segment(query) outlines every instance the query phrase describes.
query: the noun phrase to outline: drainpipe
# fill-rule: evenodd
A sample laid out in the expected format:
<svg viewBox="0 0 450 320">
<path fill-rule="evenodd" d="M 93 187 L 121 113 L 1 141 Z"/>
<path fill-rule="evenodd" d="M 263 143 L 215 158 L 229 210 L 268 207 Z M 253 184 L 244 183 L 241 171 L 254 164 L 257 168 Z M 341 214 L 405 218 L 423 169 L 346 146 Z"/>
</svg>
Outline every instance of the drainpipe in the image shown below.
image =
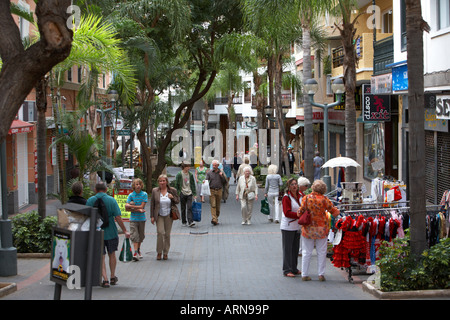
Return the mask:
<svg viewBox="0 0 450 320">
<path fill-rule="evenodd" d="M 1 181 L 2 213 L 0 221 L 0 276 L 4 277 L 17 275 L 17 249 L 13 245 L 12 229 L 11 220 L 8 219 L 7 202 L 7 183 L 6 160 L 6 140 L 1 143 L 0 169 Z"/>
</svg>

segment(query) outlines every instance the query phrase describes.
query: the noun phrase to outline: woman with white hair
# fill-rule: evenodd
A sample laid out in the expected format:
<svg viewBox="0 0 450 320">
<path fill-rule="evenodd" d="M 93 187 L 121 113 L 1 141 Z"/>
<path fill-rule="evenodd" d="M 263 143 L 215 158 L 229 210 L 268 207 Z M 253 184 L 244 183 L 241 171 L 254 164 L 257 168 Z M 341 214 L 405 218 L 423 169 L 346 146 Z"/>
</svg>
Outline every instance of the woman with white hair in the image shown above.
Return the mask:
<svg viewBox="0 0 450 320">
<path fill-rule="evenodd" d="M 243 171 L 244 171 L 244 175 L 240 176 L 237 184 L 236 191 L 236 201 L 241 201 L 242 225 L 246 224 L 248 225 L 252 224 L 250 223 L 254 201 L 257 200 L 257 186 L 255 177 L 250 173 L 252 172 L 251 167 L 245 167 Z"/>
<path fill-rule="evenodd" d="M 279 195 L 280 187 L 283 185 L 281 177 L 277 172 L 279 168 L 273 164 L 268 167 L 268 175 L 266 176 L 265 189 L 265 197 L 267 198 L 269 205 L 270 213 L 268 216 L 268 220 L 271 222 L 275 220 L 275 223 L 279 223 L 280 219 L 280 207 L 278 199 Z"/>
<path fill-rule="evenodd" d="M 310 179 L 308 179 L 304 177 L 299 177 L 297 183 L 298 181 L 298 190 L 301 197 L 300 200 L 305 196 L 305 192 L 311 184 L 309 180 Z M 302 240 L 300 237 L 299 252 L 298 256 L 302 256 Z"/>
<path fill-rule="evenodd" d="M 302 233 L 301 237 L 302 245 L 302 281 L 309 281 L 312 279 L 309 275 L 309 267 L 313 249 L 315 248 L 317 253 L 318 276 L 320 281 L 326 281 L 324 276 L 326 264 L 327 240 L 330 227 L 328 212 L 335 217 L 339 215 L 339 211 L 325 195 L 327 188 L 326 184 L 321 180 L 315 180 L 312 186 L 312 193 L 302 199 L 300 208 L 297 214 L 299 218 L 305 211 L 309 211 L 311 215 L 311 224 L 306 226 L 302 226 Z"/>
</svg>

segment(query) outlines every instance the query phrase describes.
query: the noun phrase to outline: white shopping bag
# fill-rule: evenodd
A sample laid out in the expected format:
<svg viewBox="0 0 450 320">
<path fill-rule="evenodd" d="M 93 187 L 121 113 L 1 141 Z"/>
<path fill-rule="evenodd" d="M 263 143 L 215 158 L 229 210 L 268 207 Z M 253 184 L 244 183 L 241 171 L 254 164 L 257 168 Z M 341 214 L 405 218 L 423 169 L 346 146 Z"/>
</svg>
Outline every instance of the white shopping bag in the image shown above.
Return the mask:
<svg viewBox="0 0 450 320">
<path fill-rule="evenodd" d="M 210 190 L 209 184 L 209 180 L 204 180 L 203 184 L 202 182 L 201 195 L 204 196 L 209 196 L 211 195 Z"/>
</svg>

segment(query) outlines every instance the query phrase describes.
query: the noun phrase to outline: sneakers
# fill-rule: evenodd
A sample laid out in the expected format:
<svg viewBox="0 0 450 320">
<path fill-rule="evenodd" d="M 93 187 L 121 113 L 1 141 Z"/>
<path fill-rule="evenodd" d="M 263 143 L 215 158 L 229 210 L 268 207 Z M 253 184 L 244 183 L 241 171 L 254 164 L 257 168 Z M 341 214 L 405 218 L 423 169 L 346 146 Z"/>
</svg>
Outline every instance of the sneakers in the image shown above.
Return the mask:
<svg viewBox="0 0 450 320">
<path fill-rule="evenodd" d="M 140 250 L 136 251 L 135 252 L 133 255 L 132 261 L 138 261 L 143 259 L 142 254 L 141 256 Z"/>
<path fill-rule="evenodd" d="M 139 261 L 139 257 L 137 252 L 136 251 L 133 255 L 132 261 Z"/>
<path fill-rule="evenodd" d="M 190 222 L 189 225 L 189 227 L 191 227 L 195 226 L 195 223 L 194 222 Z"/>
</svg>

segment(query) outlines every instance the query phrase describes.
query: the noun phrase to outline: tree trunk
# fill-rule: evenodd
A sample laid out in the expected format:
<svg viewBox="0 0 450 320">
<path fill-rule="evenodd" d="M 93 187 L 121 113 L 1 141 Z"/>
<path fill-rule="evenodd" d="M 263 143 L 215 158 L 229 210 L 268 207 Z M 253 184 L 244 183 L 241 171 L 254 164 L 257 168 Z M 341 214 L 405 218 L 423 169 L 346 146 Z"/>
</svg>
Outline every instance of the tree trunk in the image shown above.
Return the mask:
<svg viewBox="0 0 450 320">
<path fill-rule="evenodd" d="M 141 151 L 144 155 L 143 160 L 144 158 L 146 170 L 145 174 L 146 176 L 146 190 L 147 192 L 151 192 L 152 188 L 152 173 L 151 154 L 146 139 L 146 130 L 148 126 L 148 120 L 144 120 L 141 124 L 141 129 L 138 131 L 137 136 L 139 141 L 141 145 Z"/>
<path fill-rule="evenodd" d="M 47 173 L 47 133 L 46 118 L 45 114 L 47 109 L 47 95 L 46 97 L 48 80 L 44 75 L 38 82 L 36 86 L 36 105 L 37 109 L 36 142 L 37 155 L 38 193 L 38 212 L 41 219 L 46 218 L 46 203 L 47 191 L 46 187 Z"/>
<path fill-rule="evenodd" d="M 196 86 L 189 100 L 183 102 L 177 109 L 175 113 L 175 118 L 173 123 L 171 127 L 167 132 L 166 136 L 162 140 L 160 145 L 158 149 L 158 159 L 153 176 L 158 177 L 163 171 L 166 165 L 165 157 L 168 146 L 171 141 L 171 136 L 174 131 L 183 127 L 186 123 L 190 116 L 193 107 L 195 102 L 203 98 L 210 88 L 215 78 L 217 73 L 216 71 L 212 71 L 207 82 L 207 83 L 203 89 L 201 89 L 202 85 L 206 80 L 205 71 L 201 70 L 197 82 Z M 181 115 L 184 109 L 186 109 L 184 114 L 182 117 Z"/>
<path fill-rule="evenodd" d="M 354 27 L 354 23 L 344 23 L 340 30 L 344 53 L 343 69 L 345 89 L 345 130 L 346 152 L 346 157 L 356 160 L 356 115 L 355 102 L 356 80 L 356 54 L 353 42 L 356 30 Z M 356 182 L 356 168 L 350 167 L 346 169 L 346 181 Z"/>
<path fill-rule="evenodd" d="M 303 99 L 304 117 L 304 140 L 305 144 L 304 151 L 304 161 L 305 177 L 309 179 L 311 183 L 314 181 L 314 170 L 313 168 L 314 148 L 313 115 L 313 111 L 307 94 L 305 94 Z M 303 82 L 307 80 L 312 78 L 311 61 L 311 38 L 309 26 L 309 22 L 305 22 L 302 26 L 302 31 L 303 39 L 302 43 L 303 55 Z"/>
<path fill-rule="evenodd" d="M 283 113 L 282 108 L 282 63 L 281 59 L 283 58 L 281 53 L 276 56 L 274 65 L 275 87 L 275 95 L 276 115 L 278 119 L 277 124 L 278 122 L 278 127 L 281 133 L 281 146 L 283 150 L 287 150 L 287 137 L 286 133 Z M 280 155 L 280 159 L 285 163 L 286 172 L 286 176 L 290 176 L 293 172 L 291 172 L 288 163 L 288 157 L 286 152 L 282 152 Z"/>
<path fill-rule="evenodd" d="M 264 129 L 268 128 L 267 127 L 266 118 L 264 107 L 265 107 L 264 102 L 264 96 L 262 92 L 260 92 L 260 87 L 262 83 L 262 76 L 258 74 L 257 70 L 256 69 L 253 73 L 253 78 L 255 94 L 255 101 L 257 113 L 258 115 L 257 120 L 258 124 L 257 128 Z"/>
<path fill-rule="evenodd" d="M 422 27 L 424 23 L 421 10 L 421 1 L 417 0 L 406 0 L 406 19 L 407 41 L 407 59 L 409 84 L 408 93 L 409 125 L 409 183 L 408 188 L 410 188 L 410 216 L 411 220 L 410 229 L 410 235 L 411 251 L 413 255 L 418 256 L 426 249 L 426 216 L 425 181 L 425 146 L 424 119 L 424 78 L 423 55 L 423 32 Z"/>
<path fill-rule="evenodd" d="M 66 11 L 72 0 L 41 0 L 37 2 L 35 14 L 36 13 L 40 37 L 39 41 L 25 50 L 20 35 L 19 30 L 10 13 L 10 1 L 0 0 L 0 57 L 4 60 L 0 76 L 0 111 L 3 120 L 0 124 L 0 143 L 4 141 L 11 124 L 24 100 L 28 94 L 42 77 L 51 70 L 53 66 L 64 60 L 70 54 L 73 32 L 67 28 L 66 22 L 70 15 Z"/>
</svg>

